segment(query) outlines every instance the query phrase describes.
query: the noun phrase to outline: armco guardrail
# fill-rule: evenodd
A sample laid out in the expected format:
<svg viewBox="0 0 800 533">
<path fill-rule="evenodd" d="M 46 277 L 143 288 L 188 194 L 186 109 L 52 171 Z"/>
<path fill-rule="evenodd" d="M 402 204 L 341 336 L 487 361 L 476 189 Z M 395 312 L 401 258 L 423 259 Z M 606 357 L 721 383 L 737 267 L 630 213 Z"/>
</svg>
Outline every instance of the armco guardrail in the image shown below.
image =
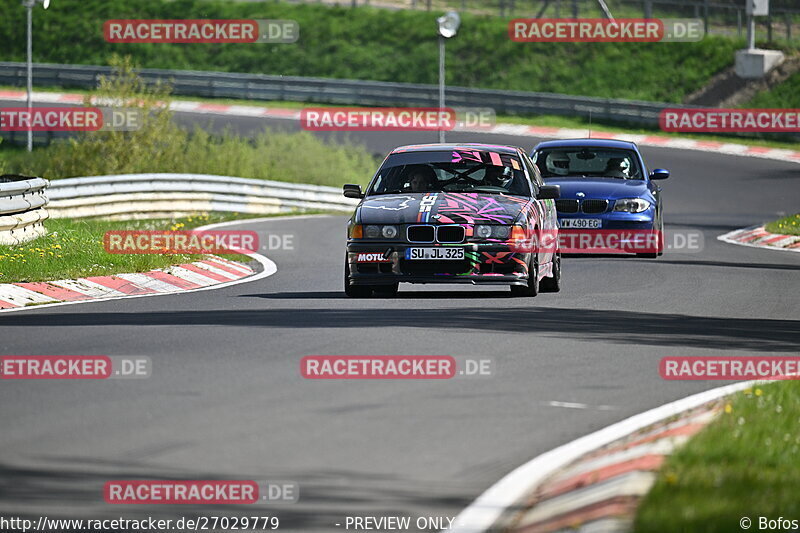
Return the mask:
<svg viewBox="0 0 800 533">
<path fill-rule="evenodd" d="M 12 175 L 0 175 L 0 245 L 15 245 L 31 241 L 45 234 L 45 229 L 43 223 L 48 217 L 48 212 L 46 208 L 48 201 L 45 191 L 49 183 L 46 179 Z"/>
<path fill-rule="evenodd" d="M 350 105 L 407 106 L 434 107 L 438 105 L 438 87 L 433 85 L 355 80 L 213 72 L 142 69 L 138 72 L 146 81 L 171 80 L 176 95 L 264 100 L 282 100 Z M 514 113 L 550 114 L 589 117 L 590 113 L 593 119 L 657 126 L 659 112 L 671 104 L 544 93 L 451 87 L 446 88 L 447 105 L 453 107 L 492 107 L 497 114 Z M 34 85 L 89 89 L 97 87 L 99 76 L 111 74 L 111 67 L 74 65 L 34 64 Z M 24 86 L 26 78 L 25 63 L 0 62 L 0 85 Z"/>
<path fill-rule="evenodd" d="M 322 210 L 350 212 L 358 201 L 343 197 L 339 188 L 224 176 L 164 173 L 160 174 L 138 174 L 71 178 L 52 181 L 49 192 L 50 200 L 49 211 L 52 218 L 71 218 L 90 217 L 127 218 L 139 216 L 152 218 L 183 215 L 200 212 L 235 212 L 253 214 L 270 214 L 298 210 Z"/>
</svg>

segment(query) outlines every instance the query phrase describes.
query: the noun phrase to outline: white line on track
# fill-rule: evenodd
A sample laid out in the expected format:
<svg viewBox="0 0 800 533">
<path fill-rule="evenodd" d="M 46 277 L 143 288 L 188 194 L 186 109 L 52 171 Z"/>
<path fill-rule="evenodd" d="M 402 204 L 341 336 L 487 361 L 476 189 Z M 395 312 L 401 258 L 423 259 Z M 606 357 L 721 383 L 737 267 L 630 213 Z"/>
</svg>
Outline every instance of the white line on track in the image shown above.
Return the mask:
<svg viewBox="0 0 800 533">
<path fill-rule="evenodd" d="M 606 410 L 615 410 L 617 407 L 606 405 L 601 405 L 593 406 L 588 404 L 576 402 L 548 401 L 544 404 L 553 407 L 567 408 L 574 409 L 583 409 Z"/>
</svg>

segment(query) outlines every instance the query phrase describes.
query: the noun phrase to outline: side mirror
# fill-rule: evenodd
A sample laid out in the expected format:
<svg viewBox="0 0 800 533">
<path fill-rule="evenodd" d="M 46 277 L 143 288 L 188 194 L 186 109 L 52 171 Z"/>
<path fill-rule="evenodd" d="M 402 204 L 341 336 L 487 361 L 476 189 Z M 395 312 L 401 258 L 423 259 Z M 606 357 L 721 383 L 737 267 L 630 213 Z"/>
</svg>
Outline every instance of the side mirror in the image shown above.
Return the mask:
<svg viewBox="0 0 800 533">
<path fill-rule="evenodd" d="M 345 184 L 343 187 L 343 195 L 348 198 L 360 199 L 364 197 L 364 193 L 363 193 L 360 185 L 350 184 Z"/>
<path fill-rule="evenodd" d="M 664 169 L 654 169 L 652 173 L 650 175 L 650 179 L 653 180 L 657 180 L 666 179 L 670 176 L 670 172 L 668 170 Z"/>
<path fill-rule="evenodd" d="M 538 199 L 542 200 L 547 199 L 556 199 L 560 197 L 560 185 L 543 185 L 545 186 L 540 186 L 539 190 Z"/>
</svg>

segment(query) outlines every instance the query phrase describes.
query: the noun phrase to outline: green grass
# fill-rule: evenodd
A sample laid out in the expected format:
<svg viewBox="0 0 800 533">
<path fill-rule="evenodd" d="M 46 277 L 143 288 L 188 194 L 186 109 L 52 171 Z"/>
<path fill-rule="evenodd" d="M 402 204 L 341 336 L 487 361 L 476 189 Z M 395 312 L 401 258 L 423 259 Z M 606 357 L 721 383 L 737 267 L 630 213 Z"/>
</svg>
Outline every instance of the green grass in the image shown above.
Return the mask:
<svg viewBox="0 0 800 533">
<path fill-rule="evenodd" d="M 123 139 L 116 147 L 102 142 L 58 141 L 29 153 L 16 147 L 0 144 L 0 170 L 10 173 L 41 176 L 52 179 L 82 176 L 159 172 L 188 173 L 222 175 L 339 187 L 345 183 L 367 184 L 380 161 L 360 145 L 326 143 L 309 132 L 281 133 L 265 130 L 250 139 L 231 134 L 213 136 L 198 128 L 192 132 L 177 132 L 169 143 L 160 143 L 160 139 L 154 139 L 152 144 Z M 108 153 L 118 153 L 121 157 L 108 157 Z M 95 137 L 110 134 L 98 132 Z"/>
<path fill-rule="evenodd" d="M 36 62 L 93 64 L 106 65 L 110 54 L 130 55 L 142 67 L 361 79 L 436 84 L 438 50 L 435 18 L 442 12 L 301 5 L 278 2 L 235 2 L 188 0 L 165 1 L 143 0 L 112 2 L 105 0 L 59 0 L 47 12 L 35 11 Z M 711 76 L 732 64 L 734 51 L 743 47 L 745 41 L 712 35 L 697 43 L 514 43 L 508 38 L 508 19 L 464 13 L 459 34 L 447 43 L 447 83 L 451 85 L 673 102 L 681 102 L 685 96 L 701 88 Z M 102 24 L 109 19 L 138 19 L 248 18 L 297 20 L 301 29 L 300 40 L 294 44 L 108 44 L 102 37 Z M 9 0 L 0 10 L 0 36 L 6 60 L 25 61 L 25 10 Z"/>
<path fill-rule="evenodd" d="M 800 213 L 791 215 L 769 223 L 765 225 L 766 231 L 777 234 L 794 235 L 800 235 Z"/>
<path fill-rule="evenodd" d="M 205 256 L 184 254 L 108 254 L 103 247 L 103 235 L 109 230 L 186 230 L 216 222 L 252 218 L 256 215 L 222 214 L 215 213 L 170 220 L 107 221 L 92 219 L 52 219 L 44 222 L 49 234 L 32 242 L 16 246 L 0 246 L 0 283 L 42 281 L 145 271 L 198 260 Z M 229 260 L 250 260 L 244 255 L 225 255 Z"/>
<path fill-rule="evenodd" d="M 695 532 L 728 533 L 740 530 L 739 519 L 746 516 L 752 520 L 751 530 L 758 531 L 758 517 L 800 519 L 800 432 L 800 383 L 787 381 L 756 388 L 734 396 L 719 417 L 692 439 L 689 443 L 667 459 L 654 486 L 640 505 L 635 521 L 635 532 L 640 533 Z"/>
<path fill-rule="evenodd" d="M 750 101 L 741 107 L 752 108 L 771 108 L 794 109 L 800 108 L 800 72 L 797 72 L 781 83 L 769 90 L 759 93 Z"/>
</svg>

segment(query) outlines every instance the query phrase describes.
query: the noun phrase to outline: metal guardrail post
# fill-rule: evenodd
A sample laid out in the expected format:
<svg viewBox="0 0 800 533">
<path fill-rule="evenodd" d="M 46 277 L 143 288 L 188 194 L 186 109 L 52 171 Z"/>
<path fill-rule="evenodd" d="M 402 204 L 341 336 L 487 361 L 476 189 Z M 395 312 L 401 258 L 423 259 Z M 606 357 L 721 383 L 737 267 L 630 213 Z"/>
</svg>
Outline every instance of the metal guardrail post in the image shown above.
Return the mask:
<svg viewBox="0 0 800 533">
<path fill-rule="evenodd" d="M 49 215 L 47 208 L 48 198 L 45 192 L 49 182 L 41 178 L 12 175 L 1 175 L 0 180 L 0 245 L 17 245 L 32 241 L 46 234 L 43 222 Z"/>
<path fill-rule="evenodd" d="M 220 211 L 263 214 L 309 209 L 350 212 L 358 202 L 343 197 L 339 188 L 223 176 L 184 174 L 132 174 L 128 175 L 102 176 L 63 179 L 52 182 L 49 208 L 52 218 L 72 218 L 145 214 L 152 216 L 171 216 L 175 213 Z"/>
</svg>

